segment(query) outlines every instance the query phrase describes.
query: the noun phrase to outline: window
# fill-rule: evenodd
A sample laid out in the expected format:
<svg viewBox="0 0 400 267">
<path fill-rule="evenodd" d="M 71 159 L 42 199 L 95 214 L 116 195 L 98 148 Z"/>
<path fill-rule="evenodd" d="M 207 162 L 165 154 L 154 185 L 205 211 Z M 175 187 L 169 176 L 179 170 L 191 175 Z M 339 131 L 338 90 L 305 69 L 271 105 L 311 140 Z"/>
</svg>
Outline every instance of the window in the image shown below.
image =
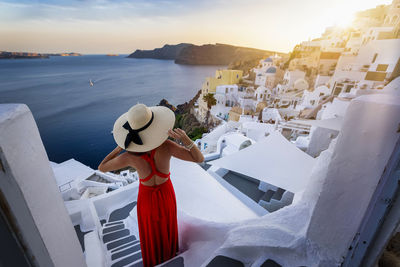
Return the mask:
<svg viewBox="0 0 400 267">
<path fill-rule="evenodd" d="M 315 100 L 311 100 L 310 103 L 312 105 L 316 104 L 315 103 Z"/>
<path fill-rule="evenodd" d="M 386 71 L 388 67 L 388 64 L 378 64 L 376 70 L 377 71 Z"/>
<path fill-rule="evenodd" d="M 333 95 L 336 96 L 338 96 L 342 89 L 342 87 L 336 86 L 334 90 L 334 91 Z"/>
<path fill-rule="evenodd" d="M 348 93 L 352 90 L 350 89 L 354 87 L 354 85 L 347 85 L 345 92 Z"/>
<path fill-rule="evenodd" d="M 375 53 L 374 58 L 373 56 L 372 63 L 374 63 L 375 62 L 378 55 L 378 53 Z"/>
<path fill-rule="evenodd" d="M 380 81 L 384 81 L 386 76 L 386 72 L 367 72 L 366 77 L 365 75 L 365 80 Z"/>
<path fill-rule="evenodd" d="M 225 93 L 228 93 L 228 88 L 225 88 Z"/>
</svg>

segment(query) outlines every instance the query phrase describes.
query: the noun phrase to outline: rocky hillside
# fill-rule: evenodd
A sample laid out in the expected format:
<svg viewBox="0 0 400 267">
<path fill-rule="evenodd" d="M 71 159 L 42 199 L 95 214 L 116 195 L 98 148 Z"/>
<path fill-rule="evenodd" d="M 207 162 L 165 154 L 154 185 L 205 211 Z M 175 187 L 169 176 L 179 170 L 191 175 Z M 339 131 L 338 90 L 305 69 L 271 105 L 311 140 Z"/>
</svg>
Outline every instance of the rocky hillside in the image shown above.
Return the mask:
<svg viewBox="0 0 400 267">
<path fill-rule="evenodd" d="M 233 64 L 238 65 L 243 65 L 243 62 L 253 62 L 260 59 L 274 54 L 274 51 L 270 51 L 244 47 L 241 47 L 223 44 L 208 44 L 200 46 L 184 43 L 176 45 L 166 45 L 161 48 L 159 48 L 152 50 L 137 50 L 127 57 L 136 58 L 174 59 L 176 64 L 203 65 L 228 65 Z"/>
<path fill-rule="evenodd" d="M 182 43 L 175 45 L 165 45 L 161 48 L 157 48 L 153 50 L 137 50 L 133 53 L 128 56 L 128 58 L 147 58 L 160 59 L 175 60 L 180 53 L 182 49 L 187 48 L 185 47 L 193 46 L 192 44 Z"/>
<path fill-rule="evenodd" d="M 200 95 L 200 89 L 193 99 L 188 102 L 181 104 L 176 107 L 171 104 L 166 100 L 162 99 L 158 105 L 167 107 L 174 111 L 176 119 L 175 123 L 174 128 L 179 128 L 183 129 L 192 140 L 195 140 L 202 137 L 202 134 L 208 131 L 207 127 L 198 121 L 194 115 L 190 113 L 190 109 L 192 108 L 194 103 Z"/>
<path fill-rule="evenodd" d="M 251 48 L 241 47 L 223 44 L 214 44 L 216 45 L 206 44 L 208 45 L 196 46 L 191 46 L 184 48 L 175 60 L 175 63 L 180 64 L 203 65 L 228 65 L 233 62 L 254 59 L 260 59 L 267 56 L 274 54 L 274 52 L 270 51 L 263 50 Z"/>
<path fill-rule="evenodd" d="M 249 75 L 254 74 L 251 72 L 250 74 L 250 70 L 253 68 L 258 66 L 259 64 L 259 60 L 263 58 L 264 57 L 256 57 L 254 58 L 245 58 L 241 60 L 231 62 L 228 66 L 228 69 L 237 70 L 242 70 L 244 75 L 251 74 Z M 250 78 L 254 80 L 255 77 Z"/>
</svg>

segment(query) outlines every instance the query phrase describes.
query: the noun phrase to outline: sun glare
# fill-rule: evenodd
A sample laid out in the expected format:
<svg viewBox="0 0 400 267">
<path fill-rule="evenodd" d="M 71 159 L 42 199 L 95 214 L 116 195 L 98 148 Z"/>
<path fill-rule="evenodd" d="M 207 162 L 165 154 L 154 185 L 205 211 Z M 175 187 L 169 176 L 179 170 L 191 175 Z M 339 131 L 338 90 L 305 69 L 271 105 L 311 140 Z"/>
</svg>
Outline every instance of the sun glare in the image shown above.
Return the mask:
<svg viewBox="0 0 400 267">
<path fill-rule="evenodd" d="M 354 19 L 354 13 L 350 13 L 352 14 L 343 14 L 340 16 L 335 18 L 333 22 L 334 25 L 337 26 L 344 28 L 351 26 L 352 23 Z"/>
</svg>

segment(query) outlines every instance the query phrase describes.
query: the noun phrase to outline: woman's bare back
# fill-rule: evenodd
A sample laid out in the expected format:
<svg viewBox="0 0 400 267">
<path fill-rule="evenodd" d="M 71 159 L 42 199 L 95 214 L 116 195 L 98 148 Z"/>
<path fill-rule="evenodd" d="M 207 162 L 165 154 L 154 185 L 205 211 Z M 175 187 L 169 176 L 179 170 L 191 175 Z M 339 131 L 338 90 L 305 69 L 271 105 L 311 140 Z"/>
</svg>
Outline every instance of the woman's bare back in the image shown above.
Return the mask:
<svg viewBox="0 0 400 267">
<path fill-rule="evenodd" d="M 155 149 L 154 160 L 155 167 L 158 172 L 165 174 L 169 174 L 170 162 L 171 156 L 167 149 L 168 149 L 165 142 Z M 131 157 L 134 157 L 134 161 L 136 166 L 131 166 L 136 168 L 137 172 L 139 176 L 140 180 L 142 180 L 150 175 L 153 171 L 149 162 L 147 161 L 140 155 L 129 153 Z M 153 176 L 149 180 L 145 181 L 139 181 L 144 185 L 148 186 L 152 186 L 159 185 L 167 181 L 170 178 L 161 177 L 154 173 Z M 150 152 L 145 152 L 148 156 L 150 159 Z"/>
</svg>

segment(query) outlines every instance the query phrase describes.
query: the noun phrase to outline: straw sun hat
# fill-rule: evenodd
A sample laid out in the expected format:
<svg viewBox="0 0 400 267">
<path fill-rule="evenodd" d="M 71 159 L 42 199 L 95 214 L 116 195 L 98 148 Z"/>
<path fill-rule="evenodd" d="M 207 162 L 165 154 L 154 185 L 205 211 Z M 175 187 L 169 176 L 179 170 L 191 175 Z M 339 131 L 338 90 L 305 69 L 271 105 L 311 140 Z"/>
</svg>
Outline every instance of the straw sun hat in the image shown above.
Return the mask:
<svg viewBox="0 0 400 267">
<path fill-rule="evenodd" d="M 137 152 L 142 152 L 149 151 L 161 145 L 168 137 L 168 130 L 173 128 L 175 121 L 175 115 L 169 108 L 162 106 L 158 106 L 148 107 L 143 104 L 136 104 L 118 118 L 114 124 L 113 131 L 113 136 L 118 146 L 128 151 Z"/>
</svg>

